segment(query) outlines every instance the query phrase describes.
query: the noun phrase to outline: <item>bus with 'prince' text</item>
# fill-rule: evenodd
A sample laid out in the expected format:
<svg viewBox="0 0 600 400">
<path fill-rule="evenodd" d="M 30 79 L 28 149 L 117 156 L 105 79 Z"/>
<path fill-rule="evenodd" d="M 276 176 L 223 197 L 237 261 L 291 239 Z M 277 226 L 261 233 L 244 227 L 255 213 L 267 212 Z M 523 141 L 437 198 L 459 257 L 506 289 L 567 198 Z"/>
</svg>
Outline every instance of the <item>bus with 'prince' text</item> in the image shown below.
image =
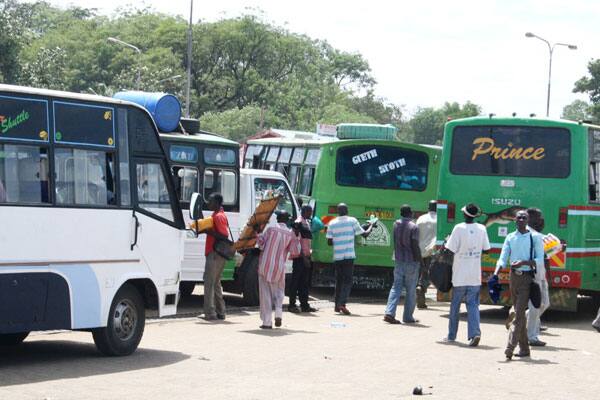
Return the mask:
<svg viewBox="0 0 600 400">
<path fill-rule="evenodd" d="M 354 286 L 369 289 L 387 289 L 393 281 L 393 222 L 400 217 L 400 209 L 403 204 L 410 204 L 417 215 L 426 212 L 428 202 L 436 198 L 440 157 L 441 151 L 439 147 L 405 143 L 396 140 L 396 128 L 390 125 L 340 124 L 337 128 L 337 137 L 324 137 L 303 133 L 288 137 L 269 138 L 249 140 L 244 157 L 244 166 L 279 171 L 287 177 L 296 196 L 313 207 L 314 213 L 325 225 L 337 215 L 337 204 L 343 202 L 348 205 L 349 213 L 363 223 L 373 215 L 380 220 L 367 238 L 357 237 Z M 315 286 L 334 286 L 333 258 L 332 249 L 328 244 L 323 233 L 314 236 L 312 248 L 313 271 L 312 282 Z"/>
<path fill-rule="evenodd" d="M 497 118 L 492 116 L 461 119 L 448 122 L 445 127 L 438 197 L 438 244 L 442 244 L 455 224 L 463 221 L 460 209 L 464 204 L 472 202 L 479 205 L 484 214 L 475 220 L 486 226 L 493 251 L 483 256 L 482 275 L 484 283 L 492 274 L 505 237 L 516 228 L 514 220 L 516 211 L 532 207 L 541 208 L 545 221 L 544 234 L 552 233 L 564 243 L 563 251 L 549 257 L 550 268 L 548 276 L 552 309 L 576 311 L 578 294 L 598 296 L 600 292 L 600 127 L 580 122 L 539 118 Z M 500 304 L 510 304 L 510 292 L 503 289 Z M 508 272 L 503 269 L 499 278 L 506 290 L 508 282 Z M 482 302 L 491 303 L 485 284 L 481 296 Z"/>
</svg>

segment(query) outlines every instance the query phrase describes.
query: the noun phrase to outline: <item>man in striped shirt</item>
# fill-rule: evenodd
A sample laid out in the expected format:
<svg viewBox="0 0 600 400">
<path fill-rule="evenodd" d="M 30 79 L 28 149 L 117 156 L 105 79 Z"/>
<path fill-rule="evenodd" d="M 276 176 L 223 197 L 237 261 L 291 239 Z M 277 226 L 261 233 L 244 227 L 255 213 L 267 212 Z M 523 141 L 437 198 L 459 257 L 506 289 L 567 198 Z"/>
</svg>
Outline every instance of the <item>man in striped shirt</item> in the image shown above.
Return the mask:
<svg viewBox="0 0 600 400">
<path fill-rule="evenodd" d="M 258 245 L 261 250 L 259 261 L 258 270 L 260 305 L 260 314 L 262 322 L 261 329 L 272 329 L 272 311 L 274 305 L 275 311 L 275 326 L 280 327 L 282 323 L 282 307 L 284 298 L 285 280 L 285 264 L 288 254 L 292 257 L 297 257 L 300 253 L 300 243 L 294 232 L 286 226 L 289 219 L 289 215 L 285 210 L 276 212 L 278 225 L 268 227 L 265 232 L 258 236 Z"/>
<path fill-rule="evenodd" d="M 346 204 L 341 203 L 337 205 L 338 217 L 333 219 L 328 225 L 326 236 L 330 246 L 333 246 L 334 258 L 334 264 L 336 280 L 335 289 L 335 312 L 340 312 L 347 316 L 351 314 L 346 305 L 352 286 L 352 280 L 354 265 L 354 259 L 356 258 L 354 246 L 354 236 L 361 235 L 366 238 L 372 231 L 372 224 L 365 230 L 361 227 L 356 218 L 348 216 L 348 208 Z"/>
</svg>

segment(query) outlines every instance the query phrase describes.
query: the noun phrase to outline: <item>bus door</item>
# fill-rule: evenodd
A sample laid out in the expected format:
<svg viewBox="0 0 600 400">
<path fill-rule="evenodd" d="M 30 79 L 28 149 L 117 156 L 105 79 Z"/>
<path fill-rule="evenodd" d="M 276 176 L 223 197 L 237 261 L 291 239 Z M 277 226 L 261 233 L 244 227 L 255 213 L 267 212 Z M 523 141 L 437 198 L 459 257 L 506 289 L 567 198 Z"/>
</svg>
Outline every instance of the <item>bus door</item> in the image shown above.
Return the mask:
<svg viewBox="0 0 600 400">
<path fill-rule="evenodd" d="M 164 155 L 159 139 L 149 116 L 140 110 L 129 109 L 128 127 L 131 146 L 131 187 L 134 211 L 132 215 L 131 240 L 131 251 L 137 251 L 143 264 L 147 266 L 158 285 L 173 288 L 173 293 L 177 293 L 180 276 L 180 265 L 183 255 L 183 221 L 176 198 L 171 194 L 175 194 L 167 160 Z M 166 293 L 169 298 L 158 300 L 165 306 L 162 311 L 174 311 L 176 306 L 176 297 L 170 290 Z"/>
</svg>

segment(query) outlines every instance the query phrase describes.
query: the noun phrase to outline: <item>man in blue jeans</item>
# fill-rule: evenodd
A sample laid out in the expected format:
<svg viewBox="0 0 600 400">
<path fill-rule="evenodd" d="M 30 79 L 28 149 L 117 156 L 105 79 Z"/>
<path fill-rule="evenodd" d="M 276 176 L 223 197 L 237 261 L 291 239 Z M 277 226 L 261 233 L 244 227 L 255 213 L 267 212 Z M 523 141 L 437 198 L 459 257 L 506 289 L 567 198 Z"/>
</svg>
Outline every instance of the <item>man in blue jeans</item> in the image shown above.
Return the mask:
<svg viewBox="0 0 600 400">
<path fill-rule="evenodd" d="M 403 286 L 406 290 L 406 295 L 403 314 L 403 323 L 417 323 L 418 321 L 413 316 L 416 304 L 416 288 L 420 267 L 421 257 L 419 245 L 419 235 L 417 225 L 411 220 L 412 212 L 410 205 L 403 205 L 400 210 L 401 218 L 394 223 L 394 229 L 393 233 L 394 241 L 394 257 L 395 261 L 394 276 L 394 281 L 390 291 L 384 317 L 383 320 L 391 324 L 400 324 L 401 322 L 395 318 L 397 307 Z"/>
<path fill-rule="evenodd" d="M 490 250 L 489 240 L 485 226 L 474 222 L 474 218 L 481 216 L 481 211 L 477 205 L 471 203 L 465 206 L 461 210 L 464 216 L 465 222 L 456 224 L 444 247 L 454 253 L 452 272 L 452 296 L 449 320 L 449 333 L 442 341 L 449 342 L 455 342 L 458 330 L 460 306 L 463 299 L 466 303 L 468 319 L 468 334 L 469 346 L 474 347 L 478 345 L 481 337 L 480 324 L 479 299 L 481 284 L 481 260 L 482 254 Z"/>
</svg>

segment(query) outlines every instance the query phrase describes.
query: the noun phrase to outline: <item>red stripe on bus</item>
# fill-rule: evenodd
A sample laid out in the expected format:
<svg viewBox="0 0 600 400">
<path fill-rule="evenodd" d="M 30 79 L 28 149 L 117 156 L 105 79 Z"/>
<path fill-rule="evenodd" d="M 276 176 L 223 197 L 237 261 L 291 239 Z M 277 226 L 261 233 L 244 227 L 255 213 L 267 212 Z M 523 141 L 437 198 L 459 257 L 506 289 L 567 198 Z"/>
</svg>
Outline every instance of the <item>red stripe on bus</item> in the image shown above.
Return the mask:
<svg viewBox="0 0 600 400">
<path fill-rule="evenodd" d="M 569 205 L 568 208 L 570 210 L 585 210 L 600 211 L 600 206 L 583 206 Z"/>
<path fill-rule="evenodd" d="M 600 252 L 568 252 L 566 257 L 579 258 L 592 257 L 596 257 L 600 256 Z"/>
</svg>

